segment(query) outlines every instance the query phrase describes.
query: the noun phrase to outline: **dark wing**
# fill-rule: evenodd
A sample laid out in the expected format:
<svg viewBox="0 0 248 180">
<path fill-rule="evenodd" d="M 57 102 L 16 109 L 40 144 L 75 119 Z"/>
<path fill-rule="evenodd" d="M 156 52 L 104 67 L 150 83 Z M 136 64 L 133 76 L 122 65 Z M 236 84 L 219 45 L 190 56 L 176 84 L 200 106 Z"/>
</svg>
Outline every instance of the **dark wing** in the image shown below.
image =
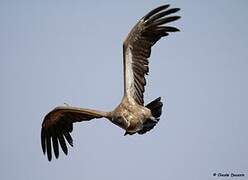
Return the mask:
<svg viewBox="0 0 248 180">
<path fill-rule="evenodd" d="M 79 108 L 71 107 L 57 107 L 46 115 L 43 121 L 41 131 L 41 142 L 43 153 L 45 154 L 47 153 L 48 160 L 51 161 L 52 157 L 52 145 L 56 159 L 59 155 L 59 143 L 64 153 L 67 155 L 68 151 L 67 146 L 65 139 L 66 139 L 68 143 L 72 146 L 73 146 L 73 140 L 70 134 L 72 132 L 73 128 L 73 123 L 78 122 L 84 121 L 88 121 L 94 118 L 108 117 L 106 112 L 104 112 L 88 109 Z"/>
<path fill-rule="evenodd" d="M 174 32 L 179 31 L 177 28 L 164 25 L 170 22 L 174 21 L 180 18 L 179 16 L 170 15 L 180 10 L 179 8 L 169 8 L 169 5 L 163 5 L 153 10 L 143 17 L 133 28 L 124 42 L 123 46 L 124 66 L 124 83 L 125 95 L 134 99 L 138 104 L 142 105 L 144 104 L 143 95 L 145 88 L 146 82 L 145 75 L 147 75 L 149 71 L 148 64 L 149 64 L 148 59 L 151 53 L 151 47 L 161 38 L 168 35 L 170 32 Z"/>
</svg>

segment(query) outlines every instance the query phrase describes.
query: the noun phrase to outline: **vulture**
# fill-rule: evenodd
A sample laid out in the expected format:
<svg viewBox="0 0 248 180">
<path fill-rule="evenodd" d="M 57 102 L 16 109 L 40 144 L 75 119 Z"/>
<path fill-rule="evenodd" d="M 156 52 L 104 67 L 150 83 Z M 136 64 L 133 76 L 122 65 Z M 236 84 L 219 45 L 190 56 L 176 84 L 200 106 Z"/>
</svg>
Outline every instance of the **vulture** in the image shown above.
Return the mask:
<svg viewBox="0 0 248 180">
<path fill-rule="evenodd" d="M 78 122 L 89 121 L 96 118 L 104 118 L 125 130 L 125 135 L 144 134 L 154 128 L 160 119 L 163 104 L 160 97 L 145 105 L 144 104 L 144 94 L 146 83 L 145 75 L 148 75 L 149 69 L 149 58 L 151 54 L 151 49 L 154 44 L 163 37 L 168 36 L 170 33 L 179 31 L 178 28 L 168 25 L 168 23 L 178 20 L 181 17 L 174 14 L 180 10 L 179 8 L 172 8 L 167 4 L 158 7 L 152 10 L 139 20 L 131 30 L 123 43 L 123 55 L 124 77 L 124 95 L 119 105 L 112 111 L 107 112 L 91 109 L 67 106 L 58 106 L 48 113 L 44 118 L 41 129 L 41 145 L 44 155 L 46 154 L 49 161 L 52 159 L 52 148 L 56 158 L 59 158 L 59 147 L 67 156 L 68 150 L 67 143 L 73 146 L 73 140 L 70 134 L 73 130 L 73 124 Z"/>
</svg>

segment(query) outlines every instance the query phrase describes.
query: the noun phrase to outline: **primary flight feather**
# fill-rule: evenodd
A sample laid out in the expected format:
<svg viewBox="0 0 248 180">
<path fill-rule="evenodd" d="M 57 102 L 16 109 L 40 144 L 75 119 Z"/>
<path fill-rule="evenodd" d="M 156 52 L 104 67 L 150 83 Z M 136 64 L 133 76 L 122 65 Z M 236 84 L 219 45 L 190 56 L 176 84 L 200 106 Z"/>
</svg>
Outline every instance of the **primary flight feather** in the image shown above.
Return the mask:
<svg viewBox="0 0 248 180">
<path fill-rule="evenodd" d="M 97 118 L 106 118 L 113 123 L 125 130 L 125 135 L 132 135 L 136 133 L 143 134 L 152 129 L 157 123 L 162 112 L 162 107 L 163 105 L 160 97 L 144 106 L 144 94 L 146 82 L 145 75 L 148 75 L 149 69 L 149 63 L 148 59 L 151 54 L 151 47 L 161 38 L 166 36 L 170 33 L 180 31 L 175 27 L 171 26 L 167 26 L 167 24 L 180 18 L 180 16 L 173 15 L 181 9 L 177 8 L 169 8 L 171 5 L 165 5 L 155 8 L 138 21 L 136 25 L 132 29 L 123 43 L 124 73 L 124 95 L 120 104 L 112 111 L 106 112 L 90 109 L 81 108 L 66 106 L 65 107 L 61 106 L 57 107 L 46 115 L 43 121 L 41 131 L 41 142 L 43 153 L 47 155 L 49 162 L 52 158 L 52 148 L 56 158 L 59 158 L 59 145 L 63 151 L 67 156 L 68 150 L 66 141 L 73 147 L 73 140 L 70 134 L 73 129 L 73 123 L 77 122 L 86 121 Z"/>
</svg>

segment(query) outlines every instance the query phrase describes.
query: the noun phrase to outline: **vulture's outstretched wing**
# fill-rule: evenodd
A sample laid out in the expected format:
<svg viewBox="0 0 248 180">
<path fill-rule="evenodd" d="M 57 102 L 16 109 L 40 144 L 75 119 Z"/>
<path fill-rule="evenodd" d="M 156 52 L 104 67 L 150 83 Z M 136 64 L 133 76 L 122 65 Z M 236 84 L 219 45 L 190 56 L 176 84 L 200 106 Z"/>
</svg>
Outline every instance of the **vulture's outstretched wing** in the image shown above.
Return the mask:
<svg viewBox="0 0 248 180">
<path fill-rule="evenodd" d="M 60 106 L 62 107 L 57 107 L 46 115 L 44 119 L 42 124 L 41 135 L 41 142 L 43 153 L 45 154 L 47 153 L 48 160 L 51 161 L 52 157 L 52 145 L 56 159 L 59 155 L 59 143 L 64 153 L 67 155 L 68 151 L 65 139 L 66 139 L 68 143 L 72 146 L 73 146 L 73 140 L 70 134 L 72 132 L 73 128 L 73 123 L 78 122 L 84 121 L 88 121 L 92 119 L 97 118 L 107 117 L 108 113 L 89 109 L 78 108 L 72 107 L 64 107 Z"/>
<path fill-rule="evenodd" d="M 149 70 L 148 65 L 149 64 L 148 59 L 151 53 L 151 47 L 162 37 L 167 36 L 170 32 L 174 32 L 179 31 L 176 27 L 166 26 L 164 25 L 168 23 L 176 20 L 180 18 L 180 16 L 170 15 L 180 10 L 179 8 L 169 8 L 169 5 L 163 5 L 153 10 L 143 17 L 133 28 L 124 42 L 123 46 L 124 68 L 124 89 L 125 95 L 134 99 L 138 104 L 142 105 L 144 104 L 143 95 L 145 88 L 146 82 L 145 75 L 147 75 Z"/>
</svg>

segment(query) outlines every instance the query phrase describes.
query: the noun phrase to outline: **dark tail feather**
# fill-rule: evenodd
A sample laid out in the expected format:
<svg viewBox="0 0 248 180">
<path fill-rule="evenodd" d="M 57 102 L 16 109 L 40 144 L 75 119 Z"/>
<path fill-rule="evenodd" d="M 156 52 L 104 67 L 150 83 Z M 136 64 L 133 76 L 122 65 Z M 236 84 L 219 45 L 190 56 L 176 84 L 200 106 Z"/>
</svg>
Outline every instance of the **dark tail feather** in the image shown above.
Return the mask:
<svg viewBox="0 0 248 180">
<path fill-rule="evenodd" d="M 160 119 L 158 118 L 161 116 L 163 103 L 161 101 L 161 97 L 160 97 L 158 98 L 146 105 L 147 108 L 150 109 L 153 117 L 156 118 L 157 122 L 153 120 L 149 119 L 148 118 L 144 124 L 143 123 L 143 128 L 137 133 L 142 134 L 146 133 L 146 132 L 151 130 L 157 123 Z"/>
<path fill-rule="evenodd" d="M 154 117 L 158 120 L 159 120 L 160 115 L 161 117 L 163 103 L 161 101 L 161 97 L 158 98 L 146 105 L 147 108 L 150 109 L 153 116 Z"/>
</svg>

